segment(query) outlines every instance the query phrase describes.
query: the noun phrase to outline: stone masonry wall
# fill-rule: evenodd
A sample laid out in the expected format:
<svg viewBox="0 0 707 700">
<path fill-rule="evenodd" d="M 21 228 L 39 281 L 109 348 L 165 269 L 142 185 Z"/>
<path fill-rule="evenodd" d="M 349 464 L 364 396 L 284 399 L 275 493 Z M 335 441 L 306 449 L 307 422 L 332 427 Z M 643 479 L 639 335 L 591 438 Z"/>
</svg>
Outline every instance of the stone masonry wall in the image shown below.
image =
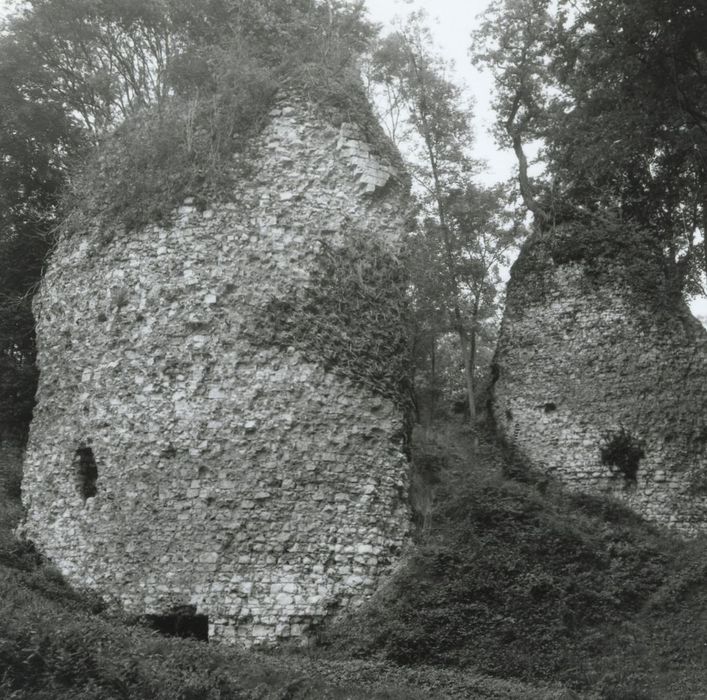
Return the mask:
<svg viewBox="0 0 707 700">
<path fill-rule="evenodd" d="M 612 275 L 610 266 L 600 282 L 592 278 L 583 262 L 555 264 L 541 240 L 531 240 L 511 275 L 504 318 L 495 361 L 493 407 L 494 417 L 502 433 L 535 467 L 559 478 L 574 490 L 615 496 L 646 518 L 689 535 L 707 531 L 707 333 L 682 302 L 664 316 L 634 293 L 621 274 Z M 615 434 L 622 429 L 643 442 L 645 455 L 640 461 L 635 484 L 611 467 L 602 463 L 601 450 L 607 443 L 607 433 Z"/>
<path fill-rule="evenodd" d="M 396 561 L 407 540 L 409 522 L 405 416 L 401 404 L 368 388 L 297 347 L 262 343 L 254 333 L 267 306 L 307 287 L 322 245 L 341 246 L 346 235 L 370 236 L 394 254 L 400 243 L 405 192 L 393 167 L 376 156 L 354 125 L 333 126 L 310 106 L 294 101 L 280 104 L 254 147 L 253 170 L 237 187 L 230 201 L 199 212 L 188 199 L 171 227 L 152 226 L 130 233 L 94 230 L 60 241 L 35 302 L 41 376 L 24 469 L 23 496 L 28 514 L 23 530 L 75 585 L 91 587 L 136 614 L 163 615 L 188 605 L 208 618 L 210 638 L 247 645 L 303 636 L 328 613 L 360 604 Z"/>
</svg>

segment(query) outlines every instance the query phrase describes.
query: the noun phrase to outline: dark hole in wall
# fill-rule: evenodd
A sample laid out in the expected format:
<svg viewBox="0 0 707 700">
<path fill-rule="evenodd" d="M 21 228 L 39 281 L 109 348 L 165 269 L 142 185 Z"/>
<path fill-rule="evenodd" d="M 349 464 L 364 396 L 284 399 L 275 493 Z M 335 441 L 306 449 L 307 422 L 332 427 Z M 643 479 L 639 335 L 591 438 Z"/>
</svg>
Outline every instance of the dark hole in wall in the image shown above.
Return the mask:
<svg viewBox="0 0 707 700">
<path fill-rule="evenodd" d="M 93 497 L 97 494 L 97 488 L 96 484 L 98 475 L 97 466 L 93 452 L 90 447 L 82 446 L 76 450 L 74 464 L 75 464 L 78 488 L 80 493 L 84 500 Z"/>
<path fill-rule="evenodd" d="M 467 416 L 468 418 L 469 413 L 469 409 L 468 394 L 464 393 L 463 395 L 458 396 L 453 399 L 452 406 L 452 410 L 454 414 Z"/>
<path fill-rule="evenodd" d="M 175 457 L 177 453 L 176 448 L 171 443 L 161 452 L 161 456 L 167 459 L 171 459 Z"/>
<path fill-rule="evenodd" d="M 145 615 L 144 619 L 148 626 L 163 635 L 194 639 L 208 642 L 208 616 L 196 613 L 196 606 L 183 606 L 173 609 L 164 615 Z"/>
<path fill-rule="evenodd" d="M 557 408 L 556 404 L 552 402 L 549 402 L 544 404 L 543 408 L 545 413 L 549 413 L 554 412 Z"/>
</svg>

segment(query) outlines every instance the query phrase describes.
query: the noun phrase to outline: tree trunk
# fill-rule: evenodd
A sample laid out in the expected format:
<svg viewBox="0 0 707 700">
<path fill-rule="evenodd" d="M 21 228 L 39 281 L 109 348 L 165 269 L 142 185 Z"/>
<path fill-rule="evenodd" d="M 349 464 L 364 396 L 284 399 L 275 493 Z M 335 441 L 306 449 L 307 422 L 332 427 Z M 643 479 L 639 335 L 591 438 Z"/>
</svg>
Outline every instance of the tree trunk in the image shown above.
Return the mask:
<svg viewBox="0 0 707 700">
<path fill-rule="evenodd" d="M 475 343 L 471 340 L 463 329 L 459 327 L 458 332 L 463 357 L 468 406 L 469 410 L 469 424 L 472 429 L 474 450 L 478 449 L 479 442 L 477 431 L 477 421 L 475 403 L 475 392 L 473 372 L 474 368 L 474 360 L 473 356 Z"/>
<path fill-rule="evenodd" d="M 549 223 L 550 219 L 549 215 L 539 204 L 535 198 L 528 173 L 528 162 L 524 151 L 521 133 L 515 124 L 518 113 L 522 105 L 522 94 L 518 89 L 512 104 L 511 111 L 505 123 L 505 128 L 512 141 L 513 149 L 517 159 L 519 169 L 518 178 L 521 196 L 525 205 L 534 216 L 538 226 L 542 229 Z"/>
<path fill-rule="evenodd" d="M 702 193 L 702 224 L 703 246 L 703 270 L 707 275 L 707 171 L 706 173 L 707 168 L 703 167 L 701 175 Z"/>
<path fill-rule="evenodd" d="M 433 336 L 431 344 L 431 349 L 430 354 L 431 366 L 430 385 L 431 383 L 430 400 L 430 419 L 433 423 L 436 416 L 437 392 L 438 385 L 437 381 L 436 362 L 436 336 Z"/>
</svg>

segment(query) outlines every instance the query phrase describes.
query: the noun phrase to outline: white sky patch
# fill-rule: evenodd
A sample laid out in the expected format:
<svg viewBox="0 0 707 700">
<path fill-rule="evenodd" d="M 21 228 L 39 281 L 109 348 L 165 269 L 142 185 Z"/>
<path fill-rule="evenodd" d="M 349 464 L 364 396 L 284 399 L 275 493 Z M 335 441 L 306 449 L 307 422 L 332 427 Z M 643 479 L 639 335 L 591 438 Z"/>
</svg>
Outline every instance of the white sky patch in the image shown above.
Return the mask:
<svg viewBox="0 0 707 700">
<path fill-rule="evenodd" d="M 470 63 L 469 52 L 471 32 L 480 27 L 481 23 L 479 16 L 490 4 L 490 0 L 366 0 L 370 18 L 383 26 L 384 31 L 394 29 L 396 18 L 403 19 L 412 12 L 421 9 L 426 10 L 428 21 L 436 46 L 445 59 L 455 61 L 454 79 L 460 86 L 464 86 L 474 100 L 475 156 L 486 162 L 486 166 L 478 178 L 484 185 L 506 180 L 514 175 L 515 157 L 510 150 L 499 150 L 490 132 L 495 117 L 490 106 L 493 84 L 490 74 L 478 70 Z"/>
<path fill-rule="evenodd" d="M 0 20 L 1 20 L 10 14 L 10 0 L 0 0 Z"/>
</svg>

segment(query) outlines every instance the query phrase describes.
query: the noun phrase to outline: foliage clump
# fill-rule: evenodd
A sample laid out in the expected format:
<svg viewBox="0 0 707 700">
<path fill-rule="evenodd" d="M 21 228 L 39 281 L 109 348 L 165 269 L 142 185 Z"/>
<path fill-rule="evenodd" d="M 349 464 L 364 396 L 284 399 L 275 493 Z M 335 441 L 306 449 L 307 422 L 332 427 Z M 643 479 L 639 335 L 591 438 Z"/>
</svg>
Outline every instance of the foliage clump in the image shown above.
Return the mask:
<svg viewBox="0 0 707 700">
<path fill-rule="evenodd" d="M 646 236 L 646 249 L 657 239 L 670 276 L 684 277 L 684 283 L 694 283 L 696 267 L 704 272 L 707 261 L 703 240 L 707 224 L 706 169 L 707 97 L 705 38 L 707 11 L 704 3 L 651 0 L 584 0 L 578 6 L 566 0 L 502 0 L 489 6 L 482 27 L 473 34 L 473 59 L 491 71 L 495 79 L 496 134 L 500 143 L 513 148 L 518 160 L 520 193 L 541 228 L 551 228 L 571 212 L 615 212 L 624 221 L 629 221 Z M 542 176 L 530 177 L 524 144 L 541 139 Z"/>
<path fill-rule="evenodd" d="M 498 477 L 462 480 L 443 470 L 431 529 L 401 569 L 371 603 L 328 630 L 322 639 L 334 654 L 343 649 L 358 656 L 383 658 L 403 664 L 434 664 L 472 668 L 498 676 L 557 680 L 585 685 L 592 662 L 601 665 L 608 624 L 619 626 L 635 617 L 671 577 L 672 538 L 660 534 L 621 505 L 595 497 L 563 494 L 550 484 L 520 483 Z"/>
<path fill-rule="evenodd" d="M 636 480 L 640 461 L 645 455 L 644 444 L 629 431 L 622 427 L 617 431 L 609 431 L 604 434 L 604 443 L 600 449 L 601 463 L 611 468 L 614 475 L 621 475 L 627 484 L 634 484 Z"/>
<path fill-rule="evenodd" d="M 551 285 L 550 276 L 554 267 L 580 264 L 585 282 L 591 287 L 619 287 L 627 291 L 638 308 L 648 309 L 656 318 L 680 317 L 684 295 L 691 290 L 691 273 L 672 263 L 666 258 L 660 240 L 647 231 L 628 221 L 623 221 L 610 213 L 580 215 L 534 235 L 522 249 L 513 269 L 511 285 L 517 282 L 523 285 L 524 293 L 531 295 L 531 301 L 543 302 Z"/>
<path fill-rule="evenodd" d="M 664 253 L 661 241 L 649 231 L 640 228 L 628 221 L 622 221 L 608 214 L 588 217 L 563 224 L 549 238 L 550 254 L 555 265 L 569 264 L 574 262 L 583 264 L 586 276 L 593 280 L 618 281 L 626 285 L 642 302 L 656 309 L 672 308 L 681 300 L 685 286 L 691 284 L 687 272 L 669 263 Z"/>
<path fill-rule="evenodd" d="M 322 240 L 307 286 L 284 297 L 273 299 L 260 316 L 251 332 L 254 342 L 296 348 L 334 372 L 361 384 L 407 408 L 411 406 L 411 357 L 407 329 L 409 325 L 406 292 L 407 275 L 402 261 L 381 242 L 369 235 L 348 230 L 344 234 L 344 243 L 339 247 Z"/>
<path fill-rule="evenodd" d="M 199 204 L 218 197 L 228 190 L 237 171 L 236 155 L 243 153 L 249 138 L 263 126 L 278 86 L 268 69 L 251 64 L 242 66 L 236 80 L 226 65 L 218 78 L 219 88 L 209 96 L 175 96 L 160 105 L 147 108 L 124 121 L 114 132 L 102 140 L 95 154 L 87 159 L 73 184 L 68 199 L 69 223 L 73 230 L 85 229 L 90 219 L 98 219 L 110 226 L 118 222 L 129 230 L 150 223 L 166 223 L 174 209 L 190 196 Z"/>
<path fill-rule="evenodd" d="M 476 424 L 476 392 L 482 365 L 489 355 L 499 303 L 500 268 L 508 263 L 508 252 L 519 239 L 522 228 L 506 209 L 506 197 L 502 187 L 485 188 L 475 182 L 480 164 L 473 156 L 472 106 L 464 90 L 449 79 L 450 67 L 435 47 L 423 12 L 418 10 L 379 43 L 369 62 L 371 85 L 382 120 L 391 138 L 408 154 L 408 167 L 412 176 L 415 207 L 409 238 L 412 304 L 414 311 L 415 352 L 418 406 L 427 414 L 434 414 L 440 403 L 442 385 L 454 386 L 465 399 L 470 424 Z"/>
<path fill-rule="evenodd" d="M 173 51 L 159 76 L 159 90 L 149 85 L 135 102 L 136 107 L 121 118 L 116 129 L 97 134 L 99 140 L 72 181 L 66 205 L 71 230 L 85 229 L 88 221 L 99 219 L 130 229 L 155 222 L 165 222 L 186 197 L 192 197 L 197 205 L 223 197 L 248 166 L 247 146 L 265 124 L 279 91 L 294 93 L 344 120 L 352 117 L 373 134 L 369 108 L 355 70 L 356 58 L 373 32 L 358 3 L 322 3 L 312 0 L 253 2 L 209 6 L 204 13 L 183 0 L 167 0 L 171 13 L 168 25 L 163 28 L 172 38 Z"/>
</svg>

